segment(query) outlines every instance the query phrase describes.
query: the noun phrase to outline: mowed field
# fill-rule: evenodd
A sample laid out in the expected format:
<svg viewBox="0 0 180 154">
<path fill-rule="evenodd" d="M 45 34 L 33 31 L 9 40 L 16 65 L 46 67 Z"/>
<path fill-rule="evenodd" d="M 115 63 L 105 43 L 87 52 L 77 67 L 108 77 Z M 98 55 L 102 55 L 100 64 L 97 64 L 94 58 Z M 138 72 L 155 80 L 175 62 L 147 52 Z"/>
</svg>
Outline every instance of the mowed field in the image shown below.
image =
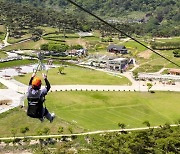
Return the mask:
<svg viewBox="0 0 180 154">
<path fill-rule="evenodd" d="M 72 85 L 76 84 L 85 85 L 131 85 L 131 82 L 126 78 L 122 76 L 118 77 L 108 74 L 103 72 L 85 68 L 73 66 L 66 66 L 62 72 L 65 74 L 58 74 L 58 68 L 50 69 L 48 72 L 48 78 L 51 84 L 54 85 Z M 15 79 L 25 84 L 28 84 L 31 76 L 31 74 L 28 74 L 24 76 L 19 76 L 15 77 Z M 42 77 L 41 72 L 38 72 L 37 76 Z M 46 73 L 45 71 L 42 72 Z"/>
<path fill-rule="evenodd" d="M 180 119 L 180 114 L 179 110 L 180 106 L 180 102 L 179 99 L 180 93 L 170 92 L 157 92 L 153 94 L 146 92 L 138 93 L 140 92 L 87 92 L 78 91 L 74 92 L 60 92 L 50 93 L 47 97 L 46 103 L 50 111 L 54 111 L 58 117 L 70 122 L 73 122 L 77 125 L 89 131 L 101 130 L 114 129 L 118 129 L 118 122 L 126 124 L 126 128 L 146 127 L 142 123 L 147 120 L 150 122 L 151 126 L 157 126 L 162 125 L 166 123 L 173 124 Z"/>
<path fill-rule="evenodd" d="M 145 127 L 142 123 L 147 120 L 150 122 L 151 126 L 156 126 L 163 125 L 166 123 L 173 124 L 177 122 L 180 118 L 180 111 L 179 113 L 180 104 L 179 99 L 180 93 L 170 92 L 157 92 L 153 94 L 146 92 L 138 93 L 140 92 L 99 92 L 77 91 L 69 91 L 64 92 L 51 92 L 47 95 L 46 100 L 46 105 L 48 109 L 51 113 L 55 111 L 56 117 L 52 124 L 46 119 L 42 124 L 39 119 L 34 119 L 27 116 L 25 111 L 27 107 L 27 100 L 25 104 L 25 109 L 17 108 L 11 111 L 4 113 L 0 115 L 0 137 L 7 136 L 12 136 L 12 129 L 15 129 L 17 131 L 16 136 L 24 136 L 20 132 L 21 128 L 28 126 L 29 130 L 25 135 L 38 135 L 40 131 L 46 128 L 50 129 L 50 134 L 59 134 L 58 132 L 59 126 L 64 128 L 62 134 L 72 133 L 68 130 L 71 128 L 73 133 L 87 132 L 90 131 L 102 130 L 119 129 L 118 123 L 124 123 L 126 126 L 126 128 L 130 128 Z"/>
</svg>

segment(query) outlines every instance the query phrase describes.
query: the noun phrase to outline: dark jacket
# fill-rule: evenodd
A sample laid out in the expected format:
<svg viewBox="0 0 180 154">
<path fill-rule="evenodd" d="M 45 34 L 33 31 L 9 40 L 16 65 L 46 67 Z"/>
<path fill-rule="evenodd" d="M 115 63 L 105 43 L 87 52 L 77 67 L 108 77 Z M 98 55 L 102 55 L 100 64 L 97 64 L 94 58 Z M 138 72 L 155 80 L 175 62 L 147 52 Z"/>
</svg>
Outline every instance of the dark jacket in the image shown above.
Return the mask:
<svg viewBox="0 0 180 154">
<path fill-rule="evenodd" d="M 28 103 L 27 115 L 33 118 L 42 118 L 44 116 L 42 112 L 43 110 L 43 102 L 45 101 L 45 97 L 50 89 L 51 87 L 49 82 L 46 77 L 45 80 L 46 85 L 45 88 L 41 89 L 34 88 L 32 87 L 32 83 L 33 77 L 32 77 L 29 82 L 28 93 L 27 95 Z"/>
</svg>

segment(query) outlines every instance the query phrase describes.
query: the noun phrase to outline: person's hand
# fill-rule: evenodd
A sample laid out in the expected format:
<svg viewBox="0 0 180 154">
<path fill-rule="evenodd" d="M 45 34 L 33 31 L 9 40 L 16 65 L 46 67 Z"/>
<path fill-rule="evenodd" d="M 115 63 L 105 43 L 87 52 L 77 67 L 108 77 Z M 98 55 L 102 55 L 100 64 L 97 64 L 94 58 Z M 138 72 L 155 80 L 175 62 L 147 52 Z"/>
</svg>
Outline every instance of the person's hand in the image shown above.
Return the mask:
<svg viewBox="0 0 180 154">
<path fill-rule="evenodd" d="M 36 73 L 34 73 L 33 72 L 32 77 L 35 77 L 36 75 Z"/>
<path fill-rule="evenodd" d="M 42 74 L 43 78 L 46 79 L 47 77 L 47 75 L 43 73 Z"/>
</svg>

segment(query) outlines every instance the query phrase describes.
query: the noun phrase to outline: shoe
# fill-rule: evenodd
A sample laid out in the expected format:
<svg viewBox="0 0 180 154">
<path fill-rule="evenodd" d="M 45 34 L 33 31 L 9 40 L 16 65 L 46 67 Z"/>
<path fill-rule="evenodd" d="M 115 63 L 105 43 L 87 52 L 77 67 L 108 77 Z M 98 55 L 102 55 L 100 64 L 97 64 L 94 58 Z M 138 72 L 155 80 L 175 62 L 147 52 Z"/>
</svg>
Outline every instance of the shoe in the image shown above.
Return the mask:
<svg viewBox="0 0 180 154">
<path fill-rule="evenodd" d="M 52 123 L 55 117 L 55 113 L 52 113 L 51 116 L 52 117 L 50 121 L 50 123 Z"/>
</svg>

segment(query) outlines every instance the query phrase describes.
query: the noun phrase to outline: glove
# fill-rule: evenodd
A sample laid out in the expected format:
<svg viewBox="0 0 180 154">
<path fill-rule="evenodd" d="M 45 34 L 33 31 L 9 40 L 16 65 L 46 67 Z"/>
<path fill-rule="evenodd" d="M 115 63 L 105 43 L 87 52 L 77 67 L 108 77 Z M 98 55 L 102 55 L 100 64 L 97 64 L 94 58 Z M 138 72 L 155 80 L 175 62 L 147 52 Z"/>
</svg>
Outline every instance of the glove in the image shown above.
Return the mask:
<svg viewBox="0 0 180 154">
<path fill-rule="evenodd" d="M 32 75 L 33 79 L 36 75 L 36 73 L 33 73 Z"/>
</svg>

